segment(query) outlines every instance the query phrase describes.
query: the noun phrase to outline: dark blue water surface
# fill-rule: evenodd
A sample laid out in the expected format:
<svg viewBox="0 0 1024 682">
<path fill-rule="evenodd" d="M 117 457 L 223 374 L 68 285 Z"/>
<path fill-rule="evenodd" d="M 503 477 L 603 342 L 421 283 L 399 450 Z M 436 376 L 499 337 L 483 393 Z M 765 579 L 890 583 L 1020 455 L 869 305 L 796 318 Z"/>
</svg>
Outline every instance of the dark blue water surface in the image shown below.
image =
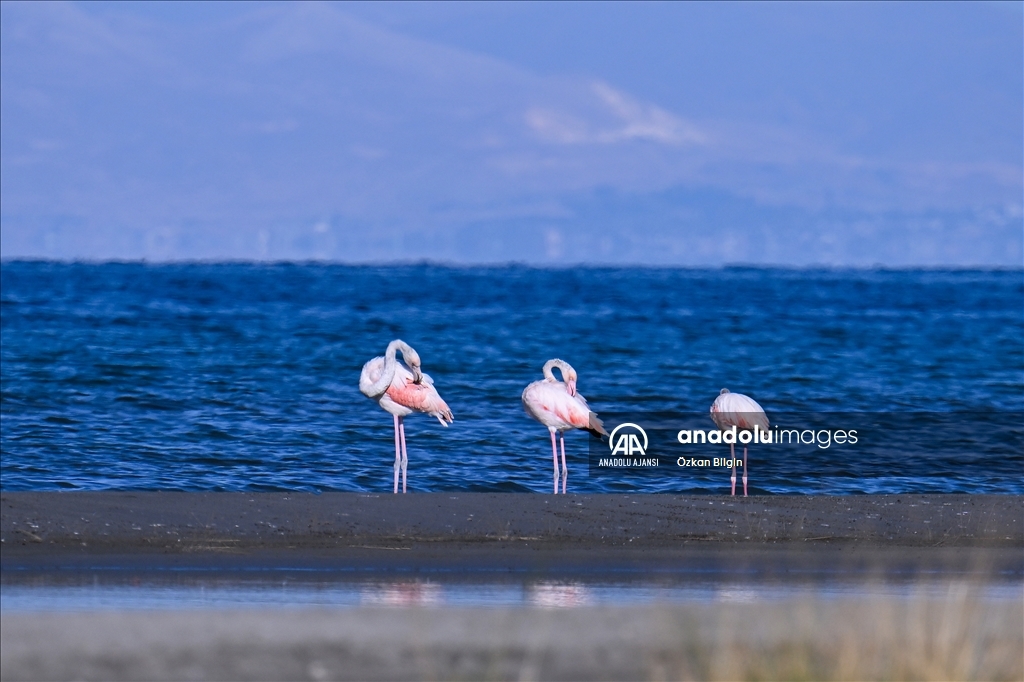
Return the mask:
<svg viewBox="0 0 1024 682">
<path fill-rule="evenodd" d="M 419 265 L 388 267 L 224 264 L 159 265 L 4 262 L 0 268 L 2 296 L 2 489 L 352 490 L 390 492 L 393 457 L 392 418 L 358 392 L 360 366 L 398 337 L 415 346 L 457 419 L 449 429 L 426 415 L 407 419 L 410 490 L 549 491 L 553 485 L 548 431 L 524 415 L 519 395 L 549 357 L 561 357 L 576 366 L 580 391 L 599 414 L 702 416 L 723 386 L 752 396 L 772 415 L 843 415 L 838 428 L 900 423 L 900 415 L 939 415 L 943 438 L 871 439 L 870 447 L 837 449 L 751 447 L 751 493 L 978 492 L 1024 493 L 1024 274 L 1020 271 L 905 271 L 459 268 Z M 640 476 L 590 475 L 587 434 L 567 436 L 570 492 L 728 492 L 728 471 L 670 467 Z"/>
</svg>

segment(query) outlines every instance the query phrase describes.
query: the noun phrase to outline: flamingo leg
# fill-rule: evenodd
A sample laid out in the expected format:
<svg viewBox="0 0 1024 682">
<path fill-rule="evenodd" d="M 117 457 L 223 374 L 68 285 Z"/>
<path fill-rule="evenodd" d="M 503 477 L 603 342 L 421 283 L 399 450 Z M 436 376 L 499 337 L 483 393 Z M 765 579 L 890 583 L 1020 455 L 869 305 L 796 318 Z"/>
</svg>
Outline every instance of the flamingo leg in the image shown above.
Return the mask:
<svg viewBox="0 0 1024 682">
<path fill-rule="evenodd" d="M 401 456 L 402 490 L 403 494 L 407 492 L 407 453 L 406 440 L 404 426 L 404 419 L 401 417 L 398 418 L 401 444 Z"/>
<path fill-rule="evenodd" d="M 401 463 L 401 456 L 399 416 L 393 415 L 394 420 L 395 442 L 395 449 L 396 455 L 394 467 L 394 487 L 393 491 L 396 495 L 398 491 L 399 478 Z"/>
<path fill-rule="evenodd" d="M 561 435 L 561 451 L 562 473 L 562 493 L 566 495 L 567 477 L 568 472 L 567 470 L 564 439 L 564 431 Z"/>
<path fill-rule="evenodd" d="M 731 486 L 731 493 L 734 497 L 736 493 L 736 462 L 735 455 L 734 444 L 730 444 L 731 459 L 732 463 Z"/>
<path fill-rule="evenodd" d="M 558 456 L 557 452 L 556 433 L 554 430 L 550 430 L 553 454 L 554 472 L 554 494 L 558 494 L 559 473 Z"/>
<path fill-rule="evenodd" d="M 745 445 L 744 450 L 743 468 L 742 477 L 743 487 L 744 493 L 744 497 L 748 496 L 747 495 L 747 483 L 748 479 L 747 460 L 748 449 Z"/>
</svg>

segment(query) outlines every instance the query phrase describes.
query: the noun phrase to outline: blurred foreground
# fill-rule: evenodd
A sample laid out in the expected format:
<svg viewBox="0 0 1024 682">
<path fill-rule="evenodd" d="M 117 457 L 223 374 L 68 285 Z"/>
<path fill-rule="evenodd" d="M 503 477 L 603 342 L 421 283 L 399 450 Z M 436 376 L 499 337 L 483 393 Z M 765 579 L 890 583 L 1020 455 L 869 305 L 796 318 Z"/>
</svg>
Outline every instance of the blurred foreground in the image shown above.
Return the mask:
<svg viewBox="0 0 1024 682">
<path fill-rule="evenodd" d="M 417 605 L 416 592 L 386 603 L 407 605 L 388 608 L 86 612 L 70 613 L 2 613 L 0 675 L 5 679 L 94 679 L 117 680 L 170 679 L 332 680 L 437 679 L 748 679 L 829 680 L 908 679 L 935 680 L 1018 680 L 1024 678 L 1024 614 L 1020 597 L 992 600 L 977 583 L 952 581 L 942 595 L 932 591 L 908 598 L 802 597 L 778 601 L 725 601 L 657 606 L 578 606 L 578 585 L 551 585 L 527 608 L 442 608 Z"/>
<path fill-rule="evenodd" d="M 7 680 L 582 679 L 808 679 L 1021 680 L 1024 676 L 1024 497 L 1003 495 L 772 496 L 739 498 L 721 496 L 453 494 L 381 496 L 356 494 L 111 492 L 3 493 L 0 504 L 0 678 Z"/>
</svg>

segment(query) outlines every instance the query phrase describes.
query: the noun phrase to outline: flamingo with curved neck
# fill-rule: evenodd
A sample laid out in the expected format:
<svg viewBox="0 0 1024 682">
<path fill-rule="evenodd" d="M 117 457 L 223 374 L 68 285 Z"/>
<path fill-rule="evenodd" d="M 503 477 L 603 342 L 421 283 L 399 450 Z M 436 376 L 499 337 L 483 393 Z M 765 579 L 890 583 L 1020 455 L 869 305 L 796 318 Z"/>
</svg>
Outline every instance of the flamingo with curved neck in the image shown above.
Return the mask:
<svg viewBox="0 0 1024 682">
<path fill-rule="evenodd" d="M 384 356 L 375 358 L 366 363 L 361 374 L 359 387 L 361 392 L 368 397 L 376 400 L 387 391 L 391 384 L 399 364 L 396 358 L 397 352 L 401 352 L 405 361 L 414 378 L 415 383 L 421 383 L 421 361 L 417 352 L 410 346 L 399 338 L 389 343 Z M 371 378 L 375 373 L 371 373 L 366 370 L 372 363 L 376 363 L 383 359 L 383 369 L 375 380 Z"/>
<path fill-rule="evenodd" d="M 567 470 L 564 439 L 564 432 L 573 429 L 585 430 L 598 437 L 607 435 L 602 423 L 590 409 L 584 397 L 577 392 L 577 373 L 569 363 L 559 359 L 550 359 L 543 366 L 544 379 L 527 385 L 522 395 L 524 408 L 528 415 L 547 427 L 551 435 L 554 471 L 554 494 L 558 493 L 560 477 L 563 495 L 567 487 Z M 556 433 L 561 435 L 561 477 L 559 469 Z M 560 370 L 563 381 L 558 381 L 552 372 L 556 368 Z"/>
<path fill-rule="evenodd" d="M 361 392 L 378 403 L 381 408 L 393 415 L 395 434 L 394 494 L 398 492 L 400 477 L 402 482 L 402 493 L 407 492 L 407 451 L 404 426 L 404 417 L 415 412 L 426 413 L 436 417 L 445 428 L 454 420 L 451 410 L 435 389 L 431 377 L 421 371 L 420 355 L 410 346 L 397 338 L 388 344 L 385 356 L 374 358 L 364 364 L 360 377 L 359 386 Z M 399 351 L 408 367 L 397 360 L 396 356 Z"/>
</svg>

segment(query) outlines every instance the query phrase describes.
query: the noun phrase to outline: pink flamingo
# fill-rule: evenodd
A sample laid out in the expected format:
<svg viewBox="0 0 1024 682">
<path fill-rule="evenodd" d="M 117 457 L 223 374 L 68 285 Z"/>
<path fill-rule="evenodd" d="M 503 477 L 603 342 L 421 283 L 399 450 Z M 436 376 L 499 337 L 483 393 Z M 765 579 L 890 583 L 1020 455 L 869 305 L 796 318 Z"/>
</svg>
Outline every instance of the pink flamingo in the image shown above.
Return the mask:
<svg viewBox="0 0 1024 682">
<path fill-rule="evenodd" d="M 710 408 L 710 416 L 720 430 L 725 431 L 735 427 L 740 430 L 747 431 L 753 430 L 756 425 L 763 432 L 769 430 L 769 421 L 764 411 L 758 403 L 746 395 L 733 393 L 724 387 Z M 748 447 L 744 443 L 743 460 L 743 472 L 742 477 L 744 496 L 747 496 L 748 469 L 747 464 Z M 736 495 L 736 470 L 735 443 L 730 443 L 731 458 L 733 463 L 731 480 L 732 490 L 732 495 Z"/>
<path fill-rule="evenodd" d="M 561 457 L 562 493 L 566 494 L 567 474 L 564 439 L 564 432 L 574 428 L 585 430 L 597 436 L 607 435 L 602 423 L 590 409 L 584 397 L 576 392 L 577 373 L 568 363 L 558 359 L 551 359 L 546 362 L 543 368 L 544 380 L 533 382 L 526 387 L 521 396 L 526 413 L 547 427 L 551 435 L 554 469 L 554 494 L 558 493 L 559 479 L 558 452 L 556 442 L 556 431 L 561 434 Z M 557 366 L 565 383 L 556 380 L 552 372 Z"/>
<path fill-rule="evenodd" d="M 388 346 L 384 357 L 373 358 L 364 365 L 360 377 L 359 387 L 361 392 L 378 403 L 381 408 L 393 415 L 394 419 L 396 457 L 394 467 L 394 493 L 398 492 L 399 478 L 401 473 L 403 494 L 407 488 L 407 452 L 403 418 L 414 412 L 426 413 L 436 417 L 446 428 L 453 420 L 452 412 L 434 387 L 432 379 L 421 371 L 421 362 L 418 354 L 412 347 L 400 340 L 393 340 Z M 408 368 L 396 360 L 396 354 L 400 350 Z"/>
</svg>

